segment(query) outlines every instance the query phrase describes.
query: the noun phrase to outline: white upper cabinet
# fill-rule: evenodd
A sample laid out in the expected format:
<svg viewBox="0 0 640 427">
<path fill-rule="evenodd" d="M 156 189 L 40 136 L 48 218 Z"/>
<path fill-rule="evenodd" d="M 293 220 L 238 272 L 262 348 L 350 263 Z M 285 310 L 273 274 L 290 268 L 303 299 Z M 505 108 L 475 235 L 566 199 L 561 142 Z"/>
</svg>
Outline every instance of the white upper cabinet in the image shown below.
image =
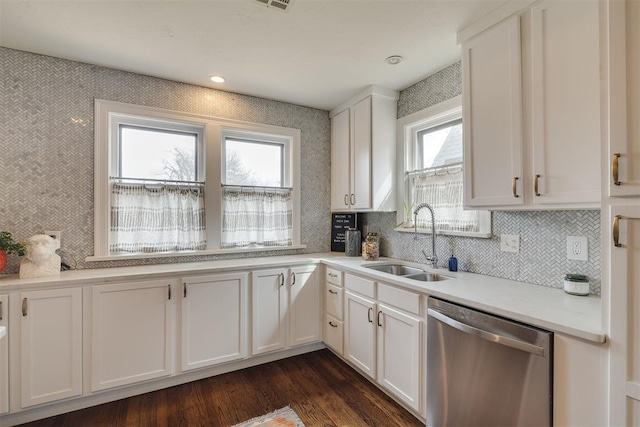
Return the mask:
<svg viewBox="0 0 640 427">
<path fill-rule="evenodd" d="M 372 86 L 334 109 L 330 113 L 332 124 L 332 159 L 331 170 L 332 186 L 331 207 L 332 211 L 395 211 L 395 205 L 395 130 L 398 92 Z"/>
<path fill-rule="evenodd" d="M 463 117 L 465 176 L 465 205 L 470 206 L 522 205 L 524 201 L 522 194 L 523 170 L 522 163 L 523 144 L 521 118 L 522 110 L 520 36 L 520 19 L 515 16 L 463 44 Z"/>
<path fill-rule="evenodd" d="M 607 162 L 610 166 L 608 185 L 610 196 L 640 196 L 640 123 L 638 119 L 640 112 L 640 3 L 636 1 L 612 2 L 609 19 L 610 23 L 609 33 L 610 75 L 610 143 L 608 151 L 609 157 Z"/>
<path fill-rule="evenodd" d="M 457 34 L 463 43 L 463 112 L 466 174 L 465 179 L 465 206 L 512 209 L 593 208 L 600 206 L 600 185 L 601 107 L 599 2 L 595 0 L 568 2 L 548 0 L 536 3 L 531 8 L 520 10 L 505 19 L 499 8 L 495 15 L 501 21 L 493 26 L 484 18 L 485 28 L 477 25 L 478 33 L 474 34 L 468 28 Z M 514 8 L 514 2 L 509 2 L 506 7 Z"/>
</svg>

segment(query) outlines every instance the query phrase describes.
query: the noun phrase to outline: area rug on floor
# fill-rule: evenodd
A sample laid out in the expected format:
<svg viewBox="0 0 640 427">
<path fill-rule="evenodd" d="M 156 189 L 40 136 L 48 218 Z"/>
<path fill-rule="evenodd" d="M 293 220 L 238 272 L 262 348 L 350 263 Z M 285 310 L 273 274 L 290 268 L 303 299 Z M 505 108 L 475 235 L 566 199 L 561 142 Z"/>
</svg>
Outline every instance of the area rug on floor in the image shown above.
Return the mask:
<svg viewBox="0 0 640 427">
<path fill-rule="evenodd" d="M 304 423 L 300 419 L 294 410 L 288 406 L 265 415 L 237 424 L 231 427 L 304 427 Z"/>
</svg>

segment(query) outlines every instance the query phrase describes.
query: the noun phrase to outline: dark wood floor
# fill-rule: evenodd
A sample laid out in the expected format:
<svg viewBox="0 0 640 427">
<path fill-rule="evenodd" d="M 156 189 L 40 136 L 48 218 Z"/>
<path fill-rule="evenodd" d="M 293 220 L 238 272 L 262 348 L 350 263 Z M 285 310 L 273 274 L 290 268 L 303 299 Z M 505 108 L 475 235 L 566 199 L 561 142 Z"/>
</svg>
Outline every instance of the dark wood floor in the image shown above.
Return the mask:
<svg viewBox="0 0 640 427">
<path fill-rule="evenodd" d="M 288 405 L 296 411 L 306 426 L 341 427 L 398 427 L 425 426 L 328 350 L 321 350 L 315 352 L 186 384 L 29 423 L 23 425 L 31 427 L 56 426 L 90 427 L 109 426 L 207 426 L 226 427 L 275 410 Z"/>
</svg>

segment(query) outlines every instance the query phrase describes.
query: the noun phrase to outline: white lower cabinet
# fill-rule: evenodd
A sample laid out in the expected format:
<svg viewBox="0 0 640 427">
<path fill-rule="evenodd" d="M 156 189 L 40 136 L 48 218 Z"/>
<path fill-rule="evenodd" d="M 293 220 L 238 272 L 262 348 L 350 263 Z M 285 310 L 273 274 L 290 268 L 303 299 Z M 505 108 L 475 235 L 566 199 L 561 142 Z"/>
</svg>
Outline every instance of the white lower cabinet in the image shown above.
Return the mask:
<svg viewBox="0 0 640 427">
<path fill-rule="evenodd" d="M 320 295 L 316 270 L 316 266 L 286 268 L 252 271 L 252 354 L 256 355 L 282 349 L 288 347 L 317 341 L 321 340 L 320 327 Z"/>
<path fill-rule="evenodd" d="M 5 327 L 5 336 L 0 339 L 0 414 L 7 413 L 9 410 L 9 393 L 8 384 L 9 386 L 8 376 L 9 372 L 8 367 L 8 336 L 6 332 L 8 329 L 8 295 L 0 295 L 0 327 Z"/>
<path fill-rule="evenodd" d="M 319 282 L 316 266 L 304 266 L 290 268 L 289 275 L 290 279 L 289 284 L 289 346 L 295 346 L 315 342 L 321 340 L 321 336 L 320 319 L 321 321 Z"/>
<path fill-rule="evenodd" d="M 345 303 L 345 340 L 344 357 L 355 366 L 361 370 L 370 377 L 375 378 L 376 370 L 375 366 L 376 360 L 376 323 L 376 304 L 374 300 L 358 295 L 348 290 L 347 289 Z"/>
<path fill-rule="evenodd" d="M 246 327 L 247 311 L 247 273 L 230 273 L 184 278 L 182 284 L 181 367 L 183 371 L 209 366 L 246 357 L 246 343 L 247 331 Z"/>
<path fill-rule="evenodd" d="M 173 371 L 173 341 L 174 313 L 172 301 L 174 294 L 174 280 L 168 279 L 92 286 L 91 359 L 91 390 L 96 391 L 171 375 Z"/>
<path fill-rule="evenodd" d="M 20 293 L 21 307 L 21 320 L 20 324 L 21 338 L 21 407 L 23 408 L 81 395 L 82 387 L 82 288 L 72 288 L 37 290 Z"/>
<path fill-rule="evenodd" d="M 377 338 L 378 342 L 377 365 L 377 381 L 408 405 L 416 411 L 420 411 L 420 401 L 421 373 L 421 329 L 421 319 L 411 316 L 380 303 L 378 307 L 377 323 L 378 327 Z"/>
<path fill-rule="evenodd" d="M 409 407 L 420 413 L 423 396 L 423 382 L 421 378 L 424 371 L 422 365 L 423 356 L 422 347 L 423 321 L 419 316 L 420 310 L 419 305 L 420 295 L 412 292 L 403 290 L 381 283 L 376 284 L 378 300 L 370 296 L 375 294 L 373 282 L 354 276 L 346 275 L 345 310 L 344 326 L 345 334 L 344 356 L 350 363 L 375 380 L 383 387 Z M 352 289 L 359 289 L 368 295 L 358 294 Z"/>
</svg>

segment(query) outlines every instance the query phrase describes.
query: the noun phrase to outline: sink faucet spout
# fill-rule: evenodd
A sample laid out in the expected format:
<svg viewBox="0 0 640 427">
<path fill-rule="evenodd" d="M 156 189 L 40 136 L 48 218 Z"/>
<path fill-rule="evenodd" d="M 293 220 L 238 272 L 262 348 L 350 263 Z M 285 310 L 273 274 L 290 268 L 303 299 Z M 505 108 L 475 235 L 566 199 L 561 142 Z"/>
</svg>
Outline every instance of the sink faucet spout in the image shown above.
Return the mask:
<svg viewBox="0 0 640 427">
<path fill-rule="evenodd" d="M 435 220 L 435 216 L 433 208 L 427 203 L 422 203 L 417 205 L 414 211 L 414 240 L 418 241 L 417 226 L 417 215 L 421 209 L 426 208 L 430 211 L 431 217 L 431 232 L 432 254 L 431 256 L 427 256 L 424 250 L 422 252 L 426 258 L 433 268 L 437 268 L 437 263 L 438 261 L 436 253 L 436 237 Z"/>
</svg>

